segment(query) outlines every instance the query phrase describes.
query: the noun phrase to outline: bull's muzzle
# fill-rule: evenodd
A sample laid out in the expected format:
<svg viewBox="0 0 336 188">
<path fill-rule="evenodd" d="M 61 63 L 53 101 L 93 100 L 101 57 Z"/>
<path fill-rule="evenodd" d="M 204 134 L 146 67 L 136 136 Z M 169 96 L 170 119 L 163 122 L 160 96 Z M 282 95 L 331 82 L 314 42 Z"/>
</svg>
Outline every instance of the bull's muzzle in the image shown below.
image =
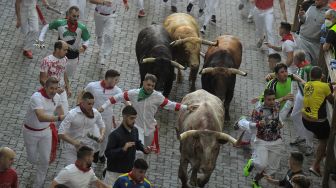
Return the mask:
<svg viewBox="0 0 336 188">
<path fill-rule="evenodd" d="M 232 68 L 216 67 L 207 67 L 209 68 L 205 68 L 200 71 L 200 74 L 211 74 L 215 73 L 230 74 L 235 74 L 243 76 L 247 76 L 247 72 L 242 71 L 238 69 Z"/>
</svg>

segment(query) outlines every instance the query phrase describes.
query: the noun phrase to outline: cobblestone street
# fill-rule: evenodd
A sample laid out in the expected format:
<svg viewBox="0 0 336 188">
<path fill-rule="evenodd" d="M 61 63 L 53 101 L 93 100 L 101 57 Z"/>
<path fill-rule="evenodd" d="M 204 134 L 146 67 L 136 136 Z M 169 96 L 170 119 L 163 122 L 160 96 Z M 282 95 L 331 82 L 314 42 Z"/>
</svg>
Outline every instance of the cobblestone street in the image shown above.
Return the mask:
<svg viewBox="0 0 336 188">
<path fill-rule="evenodd" d="M 16 19 L 14 6 L 15 0 L 0 0 L 0 51 L 0 105 L 0 146 L 7 146 L 15 150 L 17 155 L 14 166 L 19 175 L 20 187 L 31 187 L 35 174 L 35 169 L 26 159 L 26 154 L 21 130 L 28 103 L 31 96 L 40 86 L 39 79 L 39 65 L 43 57 L 52 53 L 53 49 L 53 44 L 57 39 L 57 32 L 49 31 L 46 36 L 46 49 L 34 49 L 34 59 L 29 60 L 22 56 L 22 36 L 19 30 L 15 28 Z M 98 47 L 95 37 L 93 15 L 95 6 L 87 2 L 87 12 L 88 16 L 84 22 L 88 26 L 91 37 L 91 42 L 87 51 L 80 56 L 81 62 L 77 73 L 71 83 L 73 95 L 69 102 L 74 108 L 76 97 L 76 93 L 84 88 L 89 82 L 102 79 L 105 71 L 111 67 L 121 72 L 119 87 L 125 90 L 138 87 L 140 83 L 140 77 L 135 52 L 135 44 L 139 31 L 153 22 L 160 23 L 170 14 L 170 0 L 166 4 L 161 0 L 145 0 L 146 17 L 138 19 L 137 14 L 136 0 L 129 0 L 130 10 L 126 13 L 120 0 L 116 0 L 118 4 L 117 19 L 113 34 L 112 52 L 107 64 L 103 70 L 97 65 Z M 233 122 L 242 115 L 248 115 L 254 106 L 249 103 L 251 99 L 261 93 L 265 85 L 264 77 L 268 72 L 268 66 L 265 51 L 257 49 L 254 24 L 248 23 L 238 10 L 239 0 L 220 0 L 220 7 L 217 13 L 217 25 L 209 24 L 204 39 L 213 40 L 221 34 L 231 34 L 240 38 L 243 45 L 243 60 L 240 68 L 249 74 L 245 77 L 237 76 L 234 99 L 231 104 L 231 117 L 232 121 L 227 123 L 224 128 L 225 132 L 237 138 L 239 131 L 233 130 Z M 160 141 L 161 151 L 160 155 L 151 154 L 149 158 L 149 169 L 147 175 L 148 179 L 153 183 L 154 187 L 171 188 L 181 187 L 181 183 L 177 176 L 179 163 L 179 145 L 174 128 L 177 124 L 177 113 L 160 109 L 157 118 L 160 125 Z M 235 148 L 227 144 L 221 146 L 220 154 L 217 160 L 216 168 L 207 186 L 209 188 L 251 188 L 251 177 L 247 178 L 243 176 L 243 166 L 250 157 L 248 149 Z M 289 142 L 295 138 L 294 129 L 290 122 L 283 130 L 283 139 L 286 151 L 282 154 L 281 168 L 275 176 L 280 179 L 285 175 L 288 168 L 287 160 L 290 152 L 298 149 L 289 146 Z M 184 78 L 181 84 L 174 83 L 173 89 L 169 98 L 180 102 L 189 91 L 188 75 L 190 70 L 183 72 Z M 65 165 L 59 150 L 57 159 L 49 168 L 44 187 L 49 187 L 51 181 Z M 313 179 L 313 188 L 320 187 L 320 180 L 309 173 L 308 169 L 313 157 L 309 156 L 304 162 L 304 172 Z M 289 22 L 292 22 L 296 1 L 287 0 L 286 8 Z M 60 9 L 65 12 L 67 5 L 67 0 L 49 0 L 49 4 Z M 40 6 L 48 22 L 60 16 Z M 178 0 L 178 12 L 186 12 L 187 1 Z M 280 22 L 280 10 L 278 1 L 275 1 L 275 19 L 277 24 Z M 116 105 L 115 110 L 118 124 L 121 120 L 121 105 Z M 100 178 L 104 167 L 99 164 L 94 167 L 97 174 Z M 196 4 L 191 13 L 197 18 L 198 9 Z M 273 187 L 263 180 L 261 185 L 266 188 Z M 196 88 L 201 89 L 200 77 L 198 75 Z M 277 36 L 278 25 L 275 26 L 274 34 Z M 204 16 L 199 19 L 199 23 L 203 23 Z M 208 46 L 201 46 L 204 52 Z"/>
</svg>

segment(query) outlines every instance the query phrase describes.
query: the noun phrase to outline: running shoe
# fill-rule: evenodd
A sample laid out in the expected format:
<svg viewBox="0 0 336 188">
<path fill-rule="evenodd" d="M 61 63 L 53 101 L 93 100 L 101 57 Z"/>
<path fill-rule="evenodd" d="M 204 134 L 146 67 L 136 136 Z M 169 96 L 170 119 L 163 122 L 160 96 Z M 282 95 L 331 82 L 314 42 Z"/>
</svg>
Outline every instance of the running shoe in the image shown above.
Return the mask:
<svg viewBox="0 0 336 188">
<path fill-rule="evenodd" d="M 30 59 L 33 59 L 33 54 L 31 50 L 24 50 L 23 53 L 24 56 Z"/>
<path fill-rule="evenodd" d="M 146 17 L 144 16 L 146 15 L 144 10 L 140 10 L 138 14 L 138 18 Z"/>
<path fill-rule="evenodd" d="M 192 9 L 193 5 L 192 3 L 189 3 L 186 9 L 187 9 L 187 13 L 190 13 Z"/>
<path fill-rule="evenodd" d="M 253 167 L 253 160 L 251 159 L 250 158 L 244 167 L 243 172 L 243 173 L 245 177 L 248 177 L 249 176 L 251 171 L 252 171 Z"/>
</svg>

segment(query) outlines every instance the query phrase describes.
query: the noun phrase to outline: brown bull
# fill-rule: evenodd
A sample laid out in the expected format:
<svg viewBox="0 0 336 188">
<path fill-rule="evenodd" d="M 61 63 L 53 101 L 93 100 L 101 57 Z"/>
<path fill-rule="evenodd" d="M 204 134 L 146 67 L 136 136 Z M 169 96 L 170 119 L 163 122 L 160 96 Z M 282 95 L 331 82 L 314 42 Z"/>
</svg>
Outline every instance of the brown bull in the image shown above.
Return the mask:
<svg viewBox="0 0 336 188">
<path fill-rule="evenodd" d="M 189 187 L 187 172 L 188 164 L 191 164 L 191 169 L 192 171 L 190 179 L 190 184 L 193 186 L 203 187 L 208 182 L 213 171 L 215 169 L 216 163 L 220 148 L 220 144 L 224 144 L 228 142 L 236 145 L 238 141 L 229 135 L 222 133 L 222 126 L 224 122 L 223 111 L 223 106 L 220 99 L 204 90 L 198 90 L 185 96 L 182 101 L 183 104 L 194 106 L 193 112 L 184 111 L 179 114 L 179 126 L 177 130 L 178 136 L 180 140 L 180 154 L 181 152 L 179 171 L 178 175 L 181 180 L 183 188 Z"/>
<path fill-rule="evenodd" d="M 165 19 L 164 23 L 164 27 L 168 32 L 171 38 L 174 42 L 170 43 L 173 47 L 172 51 L 173 55 L 173 59 L 181 63 L 185 67 L 189 66 L 191 70 L 190 69 L 189 81 L 191 81 L 191 86 L 190 88 L 193 92 L 195 89 L 195 83 L 200 62 L 200 55 L 199 57 L 200 51 L 201 43 L 211 45 L 215 45 L 216 43 L 210 41 L 206 41 L 199 38 L 199 27 L 196 21 L 193 17 L 188 14 L 182 13 L 175 13 L 170 15 Z M 181 82 L 181 72 L 179 69 L 177 81 Z"/>
<path fill-rule="evenodd" d="M 205 55 L 203 68 L 201 72 L 202 88 L 218 97 L 222 100 L 224 104 L 225 114 L 225 120 L 230 120 L 229 107 L 233 97 L 236 79 L 236 74 L 244 76 L 248 75 L 245 72 L 238 70 L 240 66 L 242 59 L 242 45 L 238 38 L 230 35 L 224 35 L 217 38 L 218 46 L 210 46 L 207 51 Z"/>
</svg>

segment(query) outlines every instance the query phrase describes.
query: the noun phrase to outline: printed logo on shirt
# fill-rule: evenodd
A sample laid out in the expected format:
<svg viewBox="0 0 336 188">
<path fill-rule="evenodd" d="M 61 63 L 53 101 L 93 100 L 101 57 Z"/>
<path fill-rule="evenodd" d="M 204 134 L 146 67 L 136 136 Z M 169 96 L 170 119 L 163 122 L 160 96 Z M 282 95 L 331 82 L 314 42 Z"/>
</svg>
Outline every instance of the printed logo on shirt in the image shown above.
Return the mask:
<svg viewBox="0 0 336 188">
<path fill-rule="evenodd" d="M 307 96 L 308 97 L 312 95 L 314 91 L 314 88 L 312 84 L 310 84 L 306 86 L 304 92 L 304 96 Z"/>
<path fill-rule="evenodd" d="M 77 35 L 77 33 L 75 32 L 70 32 L 66 26 L 65 30 L 66 29 L 68 30 L 63 33 L 63 37 L 71 36 L 72 37 L 76 37 Z"/>
</svg>

